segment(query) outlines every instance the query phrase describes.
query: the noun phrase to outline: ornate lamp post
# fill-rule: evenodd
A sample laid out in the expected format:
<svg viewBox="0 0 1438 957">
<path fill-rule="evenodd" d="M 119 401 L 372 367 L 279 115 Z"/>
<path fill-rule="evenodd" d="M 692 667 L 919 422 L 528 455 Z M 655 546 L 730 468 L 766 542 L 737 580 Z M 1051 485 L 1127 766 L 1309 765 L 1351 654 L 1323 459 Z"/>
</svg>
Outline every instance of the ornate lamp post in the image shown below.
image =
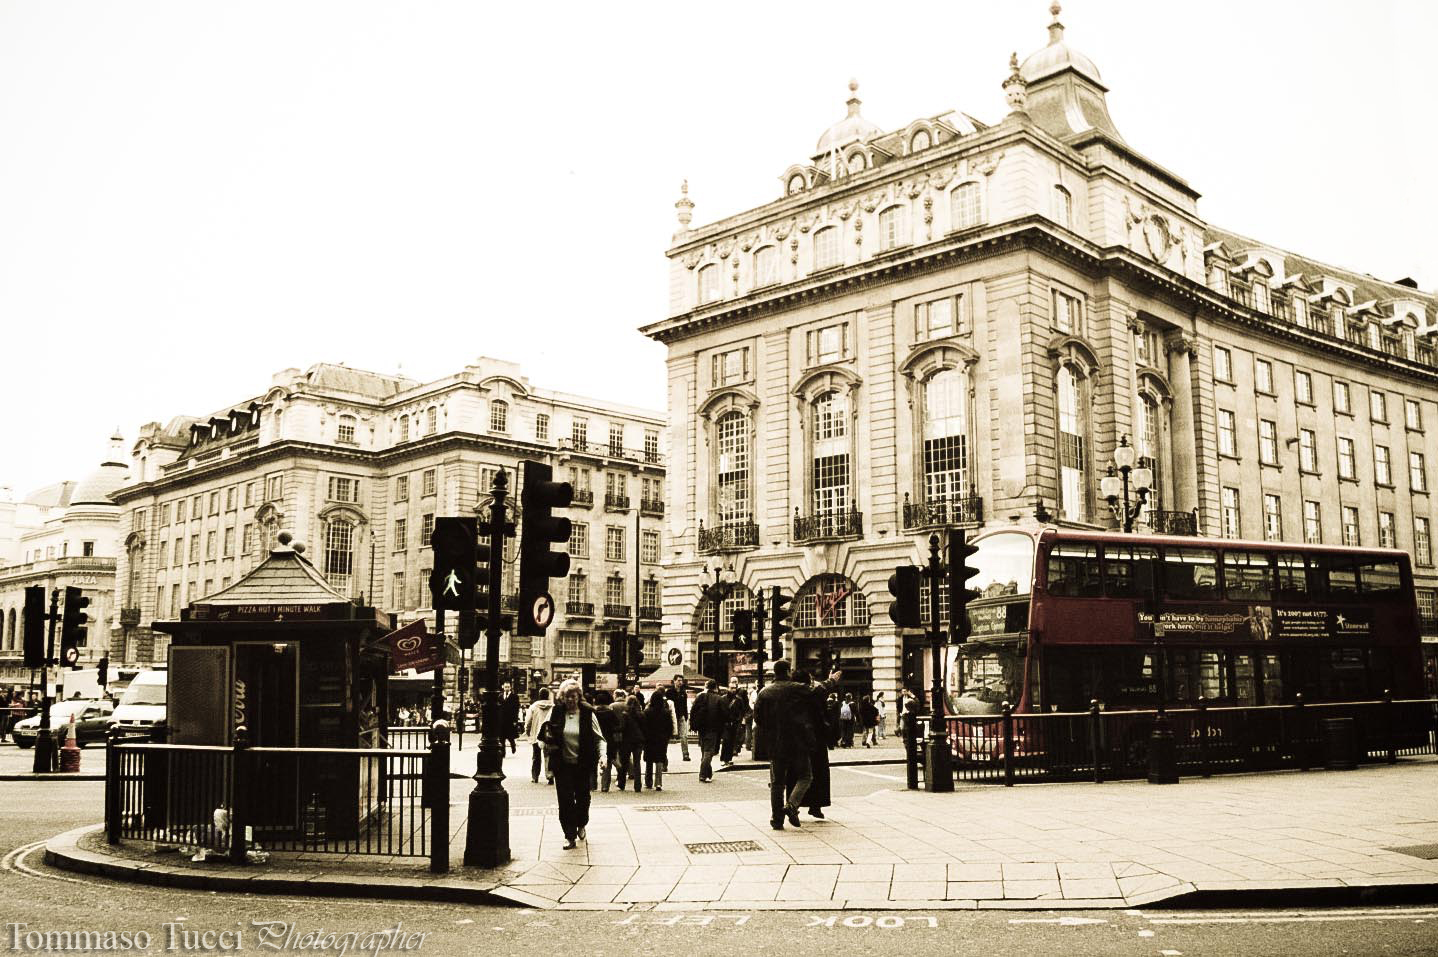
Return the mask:
<svg viewBox="0 0 1438 957">
<path fill-rule="evenodd" d="M 1146 504 L 1153 481 L 1152 469 L 1145 467 L 1135 468 L 1136 454 L 1134 448 L 1128 444 L 1128 436 L 1124 435 L 1114 453 L 1114 460 L 1100 484 L 1101 492 L 1125 533 L 1132 532 L 1134 522 Z M 1134 498 L 1130 498 L 1131 487 L 1135 493 Z"/>
<path fill-rule="evenodd" d="M 727 598 L 734 587 L 735 582 L 725 579 L 725 575 L 733 572 L 732 564 L 726 567 L 717 564 L 709 570 L 714 577 L 714 581 L 704 588 L 703 598 L 713 603 L 714 611 L 714 628 L 710 659 L 704 663 L 710 666 L 703 669 L 706 676 L 723 681 L 718 671 L 718 662 L 721 634 L 722 602 Z"/>
</svg>

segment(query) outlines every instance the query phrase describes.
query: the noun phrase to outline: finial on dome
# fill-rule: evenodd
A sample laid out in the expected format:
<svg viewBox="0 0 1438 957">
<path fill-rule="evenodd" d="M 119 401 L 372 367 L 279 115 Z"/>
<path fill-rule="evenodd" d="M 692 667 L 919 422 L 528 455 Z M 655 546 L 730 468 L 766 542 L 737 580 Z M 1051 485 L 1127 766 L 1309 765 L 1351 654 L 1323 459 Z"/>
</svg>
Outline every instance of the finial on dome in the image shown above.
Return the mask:
<svg viewBox="0 0 1438 957">
<path fill-rule="evenodd" d="M 674 204 L 677 211 L 678 220 L 682 228 L 687 229 L 692 220 L 692 211 L 695 204 L 688 198 L 688 184 L 687 178 L 682 181 L 680 199 Z"/>
<path fill-rule="evenodd" d="M 1009 63 L 1010 69 L 1010 74 L 1001 85 L 1012 114 L 1026 112 L 1026 93 L 1027 83 L 1020 71 L 1016 51 L 1011 54 Z"/>
<path fill-rule="evenodd" d="M 1054 0 L 1049 9 L 1052 16 L 1053 20 L 1049 26 L 1049 45 L 1061 43 L 1064 30 L 1063 24 L 1059 21 L 1059 16 L 1061 12 L 1061 6 L 1058 0 Z"/>
<path fill-rule="evenodd" d="M 856 96 L 859 85 L 857 79 L 851 78 L 848 85 L 850 92 L 850 97 L 847 101 L 848 111 L 848 116 L 854 116 L 858 115 L 861 103 L 860 99 Z"/>
</svg>

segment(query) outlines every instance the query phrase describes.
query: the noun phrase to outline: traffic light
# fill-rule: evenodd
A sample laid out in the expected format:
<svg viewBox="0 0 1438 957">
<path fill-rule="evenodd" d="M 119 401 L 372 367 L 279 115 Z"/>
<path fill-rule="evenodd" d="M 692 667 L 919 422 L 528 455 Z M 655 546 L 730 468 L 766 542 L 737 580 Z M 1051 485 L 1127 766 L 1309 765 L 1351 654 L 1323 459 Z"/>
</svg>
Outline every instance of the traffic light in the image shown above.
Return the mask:
<svg viewBox="0 0 1438 957">
<path fill-rule="evenodd" d="M 608 670 L 622 675 L 627 669 L 625 659 L 626 655 L 627 635 L 626 631 L 615 631 L 610 633 L 608 640 Z"/>
<path fill-rule="evenodd" d="M 752 646 L 753 632 L 753 612 L 749 609 L 736 609 L 733 613 L 733 639 L 736 646 L 742 649 L 748 649 Z"/>
<path fill-rule="evenodd" d="M 950 529 L 948 533 L 948 551 L 946 572 L 949 597 L 951 642 L 958 643 L 966 641 L 970 633 L 967 605 L 971 601 L 982 596 L 980 591 L 967 587 L 968 583 L 980 570 L 967 563 L 978 550 L 977 546 L 966 541 L 962 530 Z"/>
<path fill-rule="evenodd" d="M 777 660 L 783 656 L 783 638 L 792 632 L 792 627 L 789 622 L 793 612 L 787 607 L 793 599 L 784 595 L 778 586 L 774 586 L 771 593 L 770 613 L 771 617 L 771 659 Z"/>
<path fill-rule="evenodd" d="M 108 683 L 108 667 L 109 663 L 107 655 L 101 657 L 97 663 L 97 678 L 98 682 L 102 687 L 106 687 Z"/>
<path fill-rule="evenodd" d="M 895 573 L 889 578 L 888 587 L 895 600 L 889 605 L 889 616 L 896 625 L 902 627 L 921 627 L 920 596 L 922 572 L 918 566 L 904 565 L 895 567 Z"/>
<path fill-rule="evenodd" d="M 644 642 L 642 636 L 636 635 L 628 636 L 630 667 L 637 670 L 644 662 Z"/>
<path fill-rule="evenodd" d="M 79 648 L 85 638 L 85 630 L 89 620 L 85 610 L 90 605 L 90 599 L 84 596 L 79 588 L 72 586 L 66 586 L 64 594 L 64 605 L 60 662 L 73 668 L 79 668 Z"/>
<path fill-rule="evenodd" d="M 45 647 L 45 586 L 26 586 L 23 613 L 23 667 L 40 669 L 45 663 L 46 654 Z"/>
<path fill-rule="evenodd" d="M 476 608 L 477 588 L 476 582 L 477 522 L 476 517 L 438 517 L 435 521 L 430 541 L 433 552 L 433 567 L 430 578 L 432 607 L 437 610 L 472 611 Z"/>
<path fill-rule="evenodd" d="M 523 482 L 521 492 L 521 516 L 523 528 L 520 545 L 520 591 L 516 635 L 543 637 L 554 617 L 554 602 L 549 592 L 549 578 L 563 578 L 569 573 L 570 559 L 567 551 L 550 552 L 550 545 L 567 543 L 572 532 L 569 518 L 552 516 L 552 509 L 568 507 L 572 500 L 572 487 L 568 482 L 552 482 L 552 468 L 546 464 L 526 460 L 523 464 Z"/>
<path fill-rule="evenodd" d="M 461 699 L 468 693 L 470 676 L 468 667 L 460 667 L 458 670 L 458 691 Z"/>
</svg>

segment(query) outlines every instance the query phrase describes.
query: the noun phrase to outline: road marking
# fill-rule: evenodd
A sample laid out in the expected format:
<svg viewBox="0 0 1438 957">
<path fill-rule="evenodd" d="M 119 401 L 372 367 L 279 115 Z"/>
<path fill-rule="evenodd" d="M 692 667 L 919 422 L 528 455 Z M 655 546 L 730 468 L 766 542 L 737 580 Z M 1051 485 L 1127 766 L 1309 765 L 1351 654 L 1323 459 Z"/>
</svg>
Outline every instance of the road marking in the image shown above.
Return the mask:
<svg viewBox="0 0 1438 957">
<path fill-rule="evenodd" d="M 24 858 L 34 851 L 44 847 L 45 841 L 38 841 L 18 847 L 9 852 L 0 862 L 0 870 L 6 870 L 38 878 L 74 883 L 89 884 L 90 882 L 70 877 L 47 873 L 36 870 L 24 864 Z"/>
<path fill-rule="evenodd" d="M 906 781 L 905 777 L 869 771 L 857 768 L 841 765 L 833 765 L 830 770 L 842 770 L 847 772 L 886 780 L 902 782 Z"/>
<path fill-rule="evenodd" d="M 1066 916 L 1057 918 L 1041 918 L 1009 919 L 1009 924 L 1050 924 L 1064 926 L 1098 925 L 1107 924 L 1109 921 L 1102 919 Z"/>
<path fill-rule="evenodd" d="M 1226 924 L 1263 924 L 1341 922 L 1377 920 L 1412 920 L 1416 918 L 1438 918 L 1438 909 L 1430 908 L 1420 909 L 1326 913 L 1250 914 L 1211 915 L 1186 918 L 1149 918 L 1150 924 L 1171 925 Z"/>
</svg>

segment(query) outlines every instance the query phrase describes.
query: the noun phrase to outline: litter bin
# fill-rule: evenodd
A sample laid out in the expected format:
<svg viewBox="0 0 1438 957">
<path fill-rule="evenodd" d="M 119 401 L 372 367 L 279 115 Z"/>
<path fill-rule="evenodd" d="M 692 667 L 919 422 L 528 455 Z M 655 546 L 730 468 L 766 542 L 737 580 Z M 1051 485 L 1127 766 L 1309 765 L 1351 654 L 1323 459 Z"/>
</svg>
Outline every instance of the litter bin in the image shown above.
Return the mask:
<svg viewBox="0 0 1438 957">
<path fill-rule="evenodd" d="M 1323 738 L 1326 768 L 1330 770 L 1356 770 L 1358 762 L 1356 726 L 1353 717 L 1327 718 L 1323 720 Z"/>
</svg>

